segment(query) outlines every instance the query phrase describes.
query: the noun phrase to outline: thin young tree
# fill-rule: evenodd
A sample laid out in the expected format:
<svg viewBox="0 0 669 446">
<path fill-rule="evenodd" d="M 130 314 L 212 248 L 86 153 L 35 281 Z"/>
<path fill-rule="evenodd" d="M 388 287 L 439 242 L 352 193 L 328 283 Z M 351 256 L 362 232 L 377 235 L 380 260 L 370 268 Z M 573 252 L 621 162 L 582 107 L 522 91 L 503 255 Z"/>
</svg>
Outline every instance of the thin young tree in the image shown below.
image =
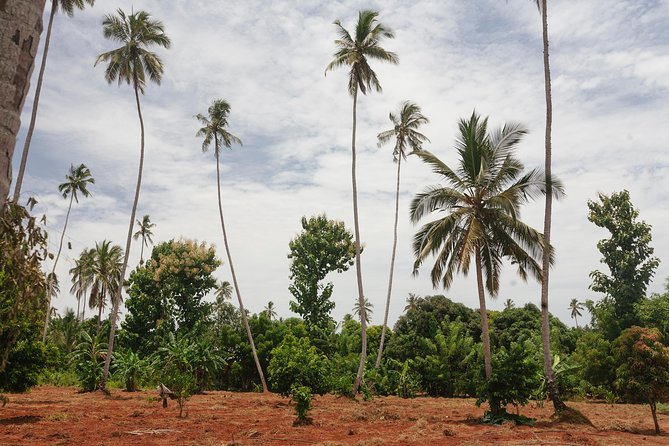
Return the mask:
<svg viewBox="0 0 669 446">
<path fill-rule="evenodd" d="M 394 137 L 395 141 L 393 152 L 393 161 L 397 163 L 395 205 L 393 239 L 387 295 L 382 329 L 375 367 L 379 367 L 381 363 L 390 305 L 397 243 L 399 207 L 401 162 L 406 159 L 407 154 L 421 151 L 424 142 L 429 142 L 428 138 L 417 130 L 429 121 L 422 113 L 419 106 L 406 100 L 401 106 L 398 114 L 390 113 L 389 118 L 393 125 L 392 129 L 386 130 L 378 135 L 378 146 L 381 147 Z"/>
<path fill-rule="evenodd" d="M 344 28 L 339 20 L 334 21 L 339 36 L 335 41 L 336 49 L 333 59 L 326 68 L 325 73 L 343 66 L 349 67 L 348 91 L 353 100 L 352 109 L 352 125 L 351 148 L 352 158 L 351 169 L 355 243 L 356 247 L 355 261 L 359 304 L 363 309 L 363 314 L 360 315 L 361 325 L 361 351 L 359 367 L 352 390 L 353 394 L 357 393 L 361 383 L 366 359 L 367 349 L 366 323 L 364 313 L 364 294 L 360 256 L 361 248 L 361 242 L 358 212 L 356 168 L 356 147 L 357 101 L 359 92 L 366 96 L 368 91 L 375 90 L 380 93 L 382 89 L 376 74 L 369 65 L 368 59 L 395 64 L 399 64 L 399 57 L 394 53 L 386 50 L 380 46 L 381 39 L 394 37 L 392 30 L 377 21 L 378 12 L 370 10 L 364 10 L 359 13 L 353 36 Z"/>
<path fill-rule="evenodd" d="M 84 249 L 81 253 L 79 258 L 75 260 L 75 266 L 68 271 L 71 277 L 72 284 L 70 291 L 77 298 L 77 320 L 84 321 L 86 304 L 85 297 L 92 284 L 92 270 L 95 259 L 95 249 Z M 83 306 L 80 305 L 83 298 L 84 302 Z"/>
<path fill-rule="evenodd" d="M 137 232 L 133 236 L 134 241 L 141 238 L 140 263 L 143 263 L 143 250 L 146 245 L 147 248 L 149 243 L 153 244 L 153 240 L 152 238 L 153 234 L 152 230 L 156 225 L 150 221 L 150 217 L 148 214 L 143 216 L 142 220 L 135 220 L 139 228 Z"/>
<path fill-rule="evenodd" d="M 220 220 L 224 243 L 232 277 L 234 287 L 238 300 L 241 316 L 264 392 L 269 392 L 258 356 L 242 298 L 235 271 L 229 246 L 222 207 L 220 177 L 220 157 L 222 146 L 231 149 L 233 144 L 242 145 L 242 141 L 227 130 L 230 111 L 230 106 L 228 102 L 222 99 L 216 99 L 208 109 L 208 116 L 201 114 L 196 115 L 196 119 L 204 126 L 197 131 L 196 137 L 203 137 L 202 151 L 206 152 L 213 143 L 214 153 L 216 161 L 218 205 Z"/>
<path fill-rule="evenodd" d="M 75 168 L 72 164 L 66 177 L 66 181 L 58 186 L 59 191 L 65 199 L 69 197 L 69 203 L 57 253 L 52 268 L 51 274 L 54 275 L 62 250 L 65 235 L 73 202 L 74 201 L 79 202 L 79 194 L 85 197 L 89 197 L 90 193 L 88 190 L 88 185 L 96 183 L 90 171 L 83 163 Z M 49 323 L 52 295 L 51 291 L 53 284 L 50 279 L 47 285 L 48 308 L 43 331 L 42 341 L 45 342 Z"/>
<path fill-rule="evenodd" d="M 571 318 L 575 319 L 576 327 L 580 328 L 578 323 L 577 318 L 582 316 L 582 315 L 581 311 L 585 309 L 584 308 L 583 304 L 579 302 L 576 298 L 573 298 L 570 303 L 569 308 L 570 311 L 571 309 Z"/>
<path fill-rule="evenodd" d="M 140 127 L 140 153 L 137 180 L 127 236 L 121 278 L 125 277 L 129 257 L 135 219 L 141 186 L 145 147 L 145 132 L 139 94 L 144 94 L 148 80 L 160 85 L 164 69 L 163 63 L 159 56 L 147 48 L 157 46 L 168 49 L 171 45 L 171 41 L 164 31 L 163 23 L 155 19 L 146 11 L 140 11 L 127 15 L 119 8 L 116 15 L 110 14 L 106 15 L 103 21 L 103 34 L 105 38 L 121 44 L 119 48 L 98 55 L 95 65 L 102 62 L 106 62 L 105 77 L 108 83 L 118 82 L 119 87 L 123 82 L 133 87 Z M 110 319 L 111 327 L 107 354 L 100 385 L 101 390 L 107 393 L 106 384 L 113 351 L 118 311 L 123 286 L 119 286 L 117 292 L 113 298 Z"/>
<path fill-rule="evenodd" d="M 415 235 L 413 245 L 415 258 L 414 275 L 427 257 L 434 256 L 435 262 L 431 271 L 431 282 L 435 288 L 441 284 L 445 290 L 450 287 L 456 273 L 467 275 L 473 261 L 477 280 L 486 380 L 492 377 L 490 339 L 485 297 L 486 289 L 492 298 L 498 294 L 501 269 L 505 258 L 517 267 L 519 276 L 525 281 L 529 275 L 541 280 L 541 268 L 538 262 L 546 242 L 541 234 L 520 220 L 520 207 L 543 193 L 545 184 L 543 173 L 538 168 L 523 174 L 524 166 L 514 155 L 515 149 L 527 131 L 523 125 L 511 122 L 494 131 L 488 132 L 487 121 L 474 113 L 468 120 L 461 120 L 455 148 L 459 155 L 458 165 L 454 170 L 428 151 L 417 152 L 417 156 L 441 176 L 445 183 L 429 187 L 422 193 L 416 195 L 410 206 L 410 219 L 415 224 L 434 213 L 440 217 L 423 225 Z M 492 399 L 490 403 L 492 413 L 499 413 L 502 409 L 498 400 Z"/>
<path fill-rule="evenodd" d="M 552 254 L 549 249 L 551 238 L 552 212 L 553 193 L 552 166 L 552 105 L 551 76 L 549 58 L 547 0 L 532 0 L 537 6 L 541 14 L 542 26 L 543 56 L 546 112 L 545 131 L 545 164 L 544 168 L 546 181 L 545 207 L 543 232 L 546 243 L 542 259 L 541 296 L 541 305 L 542 317 L 541 324 L 544 372 L 546 381 L 546 393 L 553 403 L 554 410 L 558 412 L 568 409 L 560 397 L 554 376 L 550 345 L 549 302 L 549 284 L 550 262 Z"/>
<path fill-rule="evenodd" d="M 40 69 L 33 101 L 30 121 L 25 140 L 21 159 L 14 189 L 13 202 L 17 203 L 19 198 L 26 167 L 28 155 L 36 121 L 40 97 L 47 60 L 50 43 L 53 24 L 56 13 L 59 11 L 66 13 L 69 17 L 73 17 L 75 9 L 83 10 L 87 4 L 92 7 L 96 0 L 51 0 L 51 8 Z"/>
</svg>

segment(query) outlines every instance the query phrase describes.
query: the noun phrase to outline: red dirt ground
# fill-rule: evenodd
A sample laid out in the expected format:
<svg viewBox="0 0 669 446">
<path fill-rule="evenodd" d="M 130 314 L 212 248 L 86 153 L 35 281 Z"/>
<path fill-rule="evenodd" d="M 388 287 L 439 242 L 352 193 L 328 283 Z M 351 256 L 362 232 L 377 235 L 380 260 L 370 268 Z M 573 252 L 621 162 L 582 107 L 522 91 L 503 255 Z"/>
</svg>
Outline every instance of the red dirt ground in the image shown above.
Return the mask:
<svg viewBox="0 0 669 446">
<path fill-rule="evenodd" d="M 209 446 L 314 445 L 327 446 L 350 445 L 366 446 L 383 445 L 607 445 L 669 445 L 669 435 L 654 436 L 649 407 L 638 405 L 615 405 L 588 403 L 569 403 L 589 417 L 596 427 L 554 424 L 548 420 L 551 414 L 550 403 L 541 409 L 530 405 L 521 409 L 521 414 L 538 419 L 535 426 L 490 426 L 477 423 L 483 412 L 470 399 L 455 399 L 378 397 L 369 402 L 357 401 L 328 395 L 316 398 L 311 413 L 313 425 L 293 427 L 294 409 L 288 400 L 279 396 L 248 393 L 214 392 L 192 397 L 188 404 L 188 417 L 178 419 L 178 406 L 173 402 L 164 410 L 154 391 L 131 393 L 114 390 L 110 398 L 98 393 L 79 394 L 75 388 L 38 387 L 28 394 L 8 395 L 10 403 L 0 410 L 0 445 L 106 445 L 196 445 Z M 669 416 L 660 415 L 660 426 L 669 431 Z"/>
</svg>

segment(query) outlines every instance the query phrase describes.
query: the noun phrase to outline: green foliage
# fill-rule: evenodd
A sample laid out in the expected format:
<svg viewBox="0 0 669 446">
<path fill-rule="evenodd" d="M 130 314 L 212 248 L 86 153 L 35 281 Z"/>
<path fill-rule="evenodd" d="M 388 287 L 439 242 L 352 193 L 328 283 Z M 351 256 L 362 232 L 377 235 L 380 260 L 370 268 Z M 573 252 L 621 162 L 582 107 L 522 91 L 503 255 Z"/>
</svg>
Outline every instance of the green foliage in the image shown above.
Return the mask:
<svg viewBox="0 0 669 446">
<path fill-rule="evenodd" d="M 603 334 L 596 332 L 585 332 L 577 342 L 575 350 L 570 360 L 579 366 L 578 375 L 581 381 L 579 386 L 582 394 L 585 396 L 603 397 L 602 393 L 602 389 L 612 389 L 615 378 L 615 359 L 612 352 L 611 343 L 605 338 Z"/>
<path fill-rule="evenodd" d="M 301 217 L 302 232 L 289 243 L 290 252 L 288 256 L 291 260 L 290 269 L 290 279 L 294 282 L 289 286 L 289 290 L 296 300 L 290 302 L 290 309 L 301 316 L 309 327 L 323 327 L 332 321 L 329 314 L 336 304 L 330 300 L 333 290 L 333 286 L 331 282 L 324 285 L 321 283 L 330 272 L 343 272 L 353 265 L 353 259 L 355 255 L 355 246 L 352 235 L 346 228 L 343 221 L 331 220 L 324 214 L 309 218 Z"/>
<path fill-rule="evenodd" d="M 89 333 L 82 331 L 79 336 L 79 341 L 72 354 L 72 361 L 82 389 L 85 393 L 99 389 L 107 348 L 107 344 L 101 340 L 99 336 L 92 337 Z"/>
<path fill-rule="evenodd" d="M 136 391 L 141 380 L 148 375 L 150 367 L 149 362 L 141 358 L 135 353 L 128 349 L 125 353 L 114 352 L 114 361 L 113 359 L 114 373 L 115 377 L 122 380 L 127 392 L 132 392 Z"/>
<path fill-rule="evenodd" d="M 4 371 L 0 373 L 0 389 L 9 392 L 25 392 L 37 384 L 41 373 L 48 363 L 48 357 L 49 353 L 47 347 L 41 342 L 35 339 L 31 340 L 21 339 L 15 344 L 10 352 L 8 359 L 8 366 Z"/>
<path fill-rule="evenodd" d="M 297 338 L 289 333 L 277 348 L 272 351 L 272 357 L 268 368 L 269 380 L 274 390 L 285 396 L 290 395 L 290 389 L 294 386 L 307 386 L 315 393 L 322 394 L 329 390 L 328 369 L 328 359 L 318 353 L 317 349 L 310 344 L 308 338 Z"/>
<path fill-rule="evenodd" d="M 610 305 L 600 305 L 593 314 L 597 320 L 598 327 L 602 329 L 609 339 L 615 339 L 623 329 L 640 324 L 634 306 L 645 297 L 646 289 L 659 264 L 659 260 L 652 256 L 654 251 L 650 244 L 652 239 L 651 226 L 642 221 L 636 221 L 639 213 L 632 205 L 628 190 L 609 195 L 599 194 L 599 201 L 588 201 L 589 212 L 588 219 L 596 225 L 608 230 L 612 236 L 608 239 L 599 240 L 597 246 L 603 257 L 601 261 L 609 268 L 610 276 L 600 271 L 591 272 L 592 283 L 590 287 L 593 291 L 603 293 L 609 298 L 604 303 Z"/>
<path fill-rule="evenodd" d="M 186 403 L 192 394 L 196 390 L 197 380 L 195 367 L 193 363 L 193 346 L 187 338 L 177 338 L 170 336 L 169 343 L 158 350 L 156 359 L 154 363 L 154 368 L 158 373 L 160 382 L 165 385 L 175 394 L 180 410 L 179 417 L 183 416 Z"/>
<path fill-rule="evenodd" d="M 214 247 L 190 240 L 171 240 L 154 247 L 150 258 L 131 273 L 128 285 L 128 298 L 125 303 L 128 313 L 122 324 L 123 331 L 122 344 L 141 355 L 147 356 L 155 351 L 165 342 L 170 334 L 181 336 L 191 335 L 195 337 L 204 331 L 211 315 L 212 305 L 202 301 L 204 296 L 219 285 L 211 273 L 222 263 L 216 258 Z"/>
<path fill-rule="evenodd" d="M 665 344 L 669 343 L 669 282 L 665 285 L 667 290 L 662 294 L 654 294 L 649 298 L 643 299 L 637 303 L 635 309 L 638 316 L 644 327 L 652 327 L 656 328 L 665 336 L 664 341 Z"/>
<path fill-rule="evenodd" d="M 490 380 L 483 380 L 479 388 L 477 403 L 479 405 L 486 401 L 490 402 L 496 400 L 504 407 L 509 404 L 517 406 L 526 404 L 541 383 L 542 377 L 542 366 L 534 356 L 530 345 L 517 343 L 512 343 L 509 348 L 501 347 L 496 351 L 492 358 L 493 373 Z"/>
<path fill-rule="evenodd" d="M 10 353 L 17 342 L 22 339 L 29 343 L 39 336 L 47 305 L 46 290 L 46 280 L 41 268 L 42 263 L 47 257 L 47 233 L 24 208 L 7 202 L 0 217 L 0 372 L 5 370 Z"/>
<path fill-rule="evenodd" d="M 296 404 L 295 408 L 297 417 L 296 424 L 310 424 L 310 421 L 308 417 L 308 413 L 311 408 L 312 396 L 311 390 L 308 386 L 292 385 L 290 391 L 290 397 Z"/>
<path fill-rule="evenodd" d="M 613 349 L 619 366 L 616 370 L 616 387 L 623 392 L 628 401 L 644 402 L 650 405 L 655 423 L 656 433 L 660 434 L 656 416 L 657 403 L 669 397 L 669 347 L 665 347 L 661 341 L 663 335 L 656 329 L 651 329 L 635 326 L 625 330 L 615 341 Z"/>
</svg>

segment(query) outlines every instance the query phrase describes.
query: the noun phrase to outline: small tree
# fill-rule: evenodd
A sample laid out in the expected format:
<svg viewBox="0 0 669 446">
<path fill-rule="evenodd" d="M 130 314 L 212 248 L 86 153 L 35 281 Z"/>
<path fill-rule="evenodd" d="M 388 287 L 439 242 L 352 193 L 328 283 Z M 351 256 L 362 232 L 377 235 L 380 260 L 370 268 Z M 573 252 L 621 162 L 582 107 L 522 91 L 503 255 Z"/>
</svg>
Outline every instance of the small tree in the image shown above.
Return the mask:
<svg viewBox="0 0 669 446">
<path fill-rule="evenodd" d="M 179 417 L 183 416 L 187 401 L 195 390 L 197 382 L 196 375 L 192 359 L 194 347 L 187 338 L 176 339 L 171 335 L 169 343 L 165 346 L 161 347 L 157 353 L 158 357 L 154 364 L 154 368 L 159 372 L 159 376 L 161 383 L 167 386 L 173 393 L 179 406 Z"/>
<path fill-rule="evenodd" d="M 116 376 L 122 380 L 128 392 L 135 392 L 138 388 L 139 381 L 141 381 L 148 373 L 149 363 L 145 360 L 140 358 L 135 352 L 129 350 L 124 353 L 114 352 L 114 359 L 113 364 Z"/>
<path fill-rule="evenodd" d="M 329 390 L 328 381 L 328 365 L 327 360 L 323 355 L 319 354 L 316 348 L 310 344 L 308 338 L 297 338 L 292 334 L 288 334 L 277 348 L 273 349 L 271 353 L 272 357 L 268 367 L 269 380 L 274 390 L 285 396 L 290 396 L 293 386 L 302 386 L 309 387 L 314 393 L 323 394 Z"/>
<path fill-rule="evenodd" d="M 669 397 L 669 348 L 664 346 L 661 341 L 662 336 L 659 330 L 634 326 L 626 330 L 614 341 L 614 350 L 619 366 L 616 371 L 616 387 L 623 392 L 628 399 L 649 404 L 653 418 L 656 434 L 660 434 L 660 429 L 657 417 L 657 403 L 663 399 Z"/>
<path fill-rule="evenodd" d="M 329 314 L 336 304 L 330 300 L 333 290 L 333 286 L 331 282 L 324 285 L 320 283 L 330 273 L 335 271 L 340 273 L 348 270 L 352 266 L 355 253 L 355 246 L 352 235 L 346 228 L 342 221 L 330 220 L 324 214 L 309 218 L 301 217 L 302 232 L 289 243 L 290 252 L 287 257 L 291 259 L 290 272 L 290 278 L 294 282 L 289 286 L 289 290 L 296 300 L 290 302 L 290 309 L 301 316 L 310 328 L 327 326 L 332 320 Z"/>
<path fill-rule="evenodd" d="M 73 358 L 76 372 L 80 381 L 83 392 L 90 392 L 100 388 L 107 347 L 107 343 L 101 342 L 99 335 L 93 337 L 85 331 L 80 332 L 80 341 L 73 353 Z"/>
</svg>

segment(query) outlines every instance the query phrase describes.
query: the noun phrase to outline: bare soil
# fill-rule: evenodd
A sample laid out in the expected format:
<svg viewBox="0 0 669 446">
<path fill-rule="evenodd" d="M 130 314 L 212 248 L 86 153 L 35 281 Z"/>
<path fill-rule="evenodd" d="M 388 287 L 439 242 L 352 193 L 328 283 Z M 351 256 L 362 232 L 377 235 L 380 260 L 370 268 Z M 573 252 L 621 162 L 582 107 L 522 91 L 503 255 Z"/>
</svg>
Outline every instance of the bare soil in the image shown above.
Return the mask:
<svg viewBox="0 0 669 446">
<path fill-rule="evenodd" d="M 479 423 L 484 408 L 477 408 L 472 399 L 458 399 L 378 397 L 366 402 L 328 395 L 316 397 L 310 414 L 313 424 L 294 427 L 295 414 L 293 405 L 282 396 L 247 393 L 215 392 L 193 396 L 187 405 L 188 416 L 180 419 L 178 405 L 172 401 L 165 410 L 154 391 L 129 393 L 114 389 L 110 398 L 100 393 L 80 393 L 74 388 L 39 387 L 26 394 L 9 395 L 10 403 L 0 410 L 0 445 L 106 445 L 201 445 L 206 446 L 315 445 L 326 446 L 349 445 L 367 446 L 382 445 L 607 445 L 669 445 L 669 434 L 655 436 L 649 407 L 640 405 L 615 405 L 578 402 L 568 403 L 588 417 L 595 427 L 550 422 L 552 411 L 549 402 L 542 408 L 531 405 L 521 408 L 520 414 L 538 419 L 534 426 L 516 426 L 509 423 L 499 426 L 483 425 Z M 660 415 L 660 426 L 669 431 L 669 416 Z"/>
</svg>

